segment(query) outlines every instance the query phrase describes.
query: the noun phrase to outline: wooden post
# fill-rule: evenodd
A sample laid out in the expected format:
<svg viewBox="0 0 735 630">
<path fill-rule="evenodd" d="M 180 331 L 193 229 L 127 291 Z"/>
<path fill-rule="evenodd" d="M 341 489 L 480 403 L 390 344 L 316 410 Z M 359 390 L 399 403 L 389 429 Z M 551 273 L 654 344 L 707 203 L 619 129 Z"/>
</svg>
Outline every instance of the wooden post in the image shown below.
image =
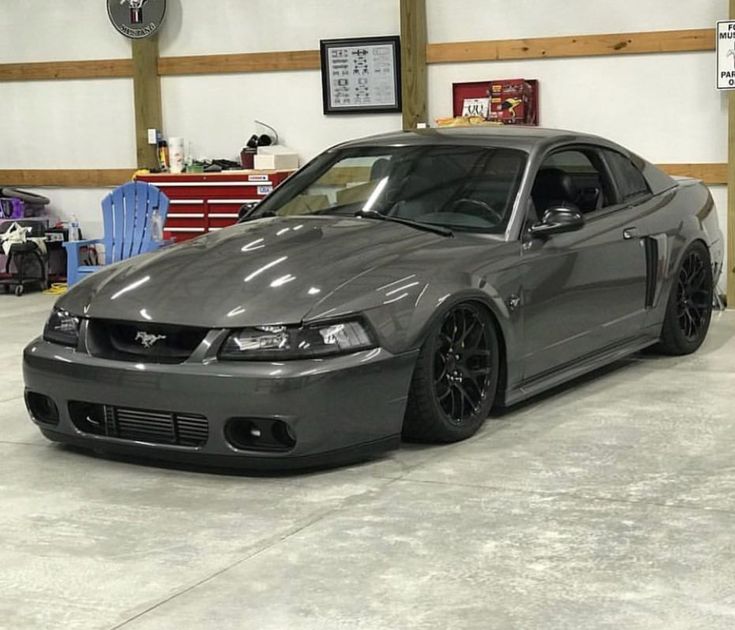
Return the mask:
<svg viewBox="0 0 735 630">
<path fill-rule="evenodd" d="M 726 233 L 728 242 L 727 251 L 728 266 L 725 270 L 727 289 L 727 304 L 729 309 L 735 309 L 735 90 L 731 90 L 728 94 L 728 196 L 728 207 Z M 735 0 L 729 0 L 729 16 L 731 20 L 735 20 Z"/>
<path fill-rule="evenodd" d="M 159 55 L 158 40 L 158 34 L 149 37 L 132 40 L 134 93 L 137 165 L 140 168 L 152 168 L 158 166 L 156 147 L 148 143 L 148 128 L 162 129 L 162 112 L 160 78 L 158 71 L 158 59 Z"/>
<path fill-rule="evenodd" d="M 400 0 L 401 33 L 401 56 L 403 129 L 415 129 L 418 123 L 427 123 L 427 33 L 426 0 Z"/>
</svg>

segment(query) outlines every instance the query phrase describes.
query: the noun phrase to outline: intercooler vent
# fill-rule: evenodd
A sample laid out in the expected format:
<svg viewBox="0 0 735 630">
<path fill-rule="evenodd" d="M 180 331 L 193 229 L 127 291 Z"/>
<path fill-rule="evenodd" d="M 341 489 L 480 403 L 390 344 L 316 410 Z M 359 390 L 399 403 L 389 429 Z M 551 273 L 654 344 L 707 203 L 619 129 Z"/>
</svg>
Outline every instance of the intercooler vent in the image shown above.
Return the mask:
<svg viewBox="0 0 735 630">
<path fill-rule="evenodd" d="M 69 407 L 70 416 L 76 428 L 82 432 L 125 440 L 161 444 L 168 444 L 192 447 L 204 446 L 208 438 L 208 423 L 206 417 L 196 414 L 125 408 L 102 404 L 81 402 L 70 402 Z"/>
</svg>

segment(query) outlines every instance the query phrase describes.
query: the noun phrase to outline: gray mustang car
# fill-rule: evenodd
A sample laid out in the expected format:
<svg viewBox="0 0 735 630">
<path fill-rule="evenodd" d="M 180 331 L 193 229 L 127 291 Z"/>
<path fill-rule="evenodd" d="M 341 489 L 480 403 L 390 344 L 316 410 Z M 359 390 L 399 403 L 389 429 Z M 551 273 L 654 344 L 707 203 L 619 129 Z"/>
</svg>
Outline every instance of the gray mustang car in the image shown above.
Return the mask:
<svg viewBox="0 0 735 630">
<path fill-rule="evenodd" d="M 49 439 L 105 452 L 215 465 L 257 467 L 307 466 L 347 460 L 398 445 L 401 438 L 447 443 L 476 433 L 494 405 L 510 405 L 655 343 L 666 354 L 690 354 L 703 343 L 711 318 L 713 291 L 722 264 L 723 241 L 708 188 L 693 180 L 675 180 L 621 146 L 597 137 L 564 131 L 494 128 L 397 133 L 340 144 L 315 158 L 230 228 L 105 268 L 79 284 L 58 300 L 42 334 L 23 353 L 27 406 L 33 420 Z"/>
</svg>

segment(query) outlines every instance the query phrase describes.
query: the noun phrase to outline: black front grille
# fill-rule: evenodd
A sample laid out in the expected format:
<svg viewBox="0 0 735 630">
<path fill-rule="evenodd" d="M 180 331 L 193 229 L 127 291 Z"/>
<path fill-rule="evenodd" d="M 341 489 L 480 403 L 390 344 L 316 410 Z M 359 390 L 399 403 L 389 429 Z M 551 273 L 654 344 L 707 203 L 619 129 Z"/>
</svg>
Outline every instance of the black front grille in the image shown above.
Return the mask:
<svg viewBox="0 0 735 630">
<path fill-rule="evenodd" d="M 69 406 L 70 417 L 76 428 L 83 432 L 126 440 L 194 447 L 203 446 L 208 438 L 208 423 L 206 417 L 197 414 L 125 408 L 93 403 L 71 402 Z"/>
<path fill-rule="evenodd" d="M 207 334 L 208 329 L 184 326 L 127 322 L 118 322 L 106 320 L 92 319 L 89 324 L 87 344 L 91 354 L 99 357 L 126 361 L 164 363 L 180 363 L 188 359 Z"/>
</svg>

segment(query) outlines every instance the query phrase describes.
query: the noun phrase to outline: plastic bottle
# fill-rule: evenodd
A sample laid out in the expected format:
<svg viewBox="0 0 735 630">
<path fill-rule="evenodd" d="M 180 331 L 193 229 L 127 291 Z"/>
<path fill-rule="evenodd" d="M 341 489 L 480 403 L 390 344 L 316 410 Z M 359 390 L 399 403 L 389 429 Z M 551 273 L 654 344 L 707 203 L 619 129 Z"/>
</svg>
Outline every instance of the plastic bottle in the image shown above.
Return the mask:
<svg viewBox="0 0 735 630">
<path fill-rule="evenodd" d="M 160 214 L 158 208 L 153 208 L 151 216 L 151 234 L 153 241 L 157 242 L 161 242 L 163 239 L 163 226 Z"/>
<path fill-rule="evenodd" d="M 71 220 L 69 225 L 68 236 L 69 241 L 78 241 L 80 236 L 79 227 L 79 222 L 77 216 L 74 214 L 72 214 Z"/>
<path fill-rule="evenodd" d="M 192 149 L 192 145 L 191 141 L 187 141 L 187 148 L 185 162 L 185 172 L 191 172 L 191 168 L 194 162 Z"/>
<path fill-rule="evenodd" d="M 159 169 L 164 172 L 167 172 L 169 169 L 169 154 L 168 143 L 164 140 L 160 140 L 157 145 L 158 155 Z"/>
</svg>

